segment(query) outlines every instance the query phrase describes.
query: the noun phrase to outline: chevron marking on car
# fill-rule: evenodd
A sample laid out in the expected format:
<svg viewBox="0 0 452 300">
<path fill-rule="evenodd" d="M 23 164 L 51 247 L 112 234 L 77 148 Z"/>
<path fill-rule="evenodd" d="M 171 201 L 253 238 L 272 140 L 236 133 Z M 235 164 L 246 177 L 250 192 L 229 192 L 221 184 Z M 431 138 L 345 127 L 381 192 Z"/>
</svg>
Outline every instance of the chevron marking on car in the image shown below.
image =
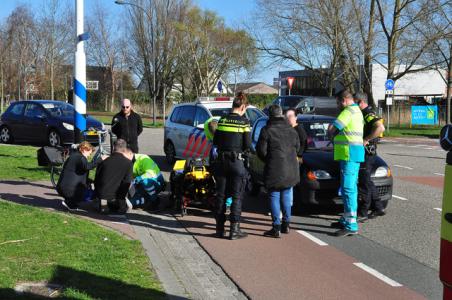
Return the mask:
<svg viewBox="0 0 452 300">
<path fill-rule="evenodd" d="M 205 158 L 209 156 L 210 151 L 212 147 L 212 143 L 209 142 L 205 152 L 204 153 L 203 158 Z"/>
<path fill-rule="evenodd" d="M 193 146 L 192 147 L 190 154 L 187 156 L 192 157 L 196 150 L 199 144 L 205 135 L 204 136 L 204 131 L 199 131 L 196 135 L 195 141 Z"/>
<path fill-rule="evenodd" d="M 183 156 L 186 157 L 187 152 L 189 149 L 192 143 L 195 138 L 195 131 L 199 128 L 193 128 L 193 129 L 189 136 L 187 144 L 185 150 L 184 148 Z"/>
<path fill-rule="evenodd" d="M 202 152 L 204 148 L 207 143 L 207 139 L 205 135 L 205 133 L 202 138 L 202 142 L 199 148 L 199 149 L 196 154 L 197 157 L 201 156 Z"/>
</svg>

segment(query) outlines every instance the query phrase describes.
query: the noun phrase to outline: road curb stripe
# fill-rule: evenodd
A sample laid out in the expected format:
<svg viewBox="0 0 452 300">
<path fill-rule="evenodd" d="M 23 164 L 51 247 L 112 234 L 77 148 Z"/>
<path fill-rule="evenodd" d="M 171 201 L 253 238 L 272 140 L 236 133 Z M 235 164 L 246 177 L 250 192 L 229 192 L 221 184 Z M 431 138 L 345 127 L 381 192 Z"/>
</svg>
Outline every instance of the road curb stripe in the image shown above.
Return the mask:
<svg viewBox="0 0 452 300">
<path fill-rule="evenodd" d="M 406 201 L 409 199 L 406 198 L 394 195 L 391 196 L 393 197 L 400 200 Z"/>
<path fill-rule="evenodd" d="M 439 173 L 433 173 L 436 175 L 441 176 L 445 176 L 445 174 Z"/>
<path fill-rule="evenodd" d="M 413 170 L 413 168 L 405 166 L 395 164 L 394 167 L 405 168 L 403 169 Z"/>
<path fill-rule="evenodd" d="M 399 283 L 386 276 L 374 269 L 370 267 L 363 263 L 352 263 L 356 266 L 360 268 L 365 271 L 381 280 L 391 286 L 396 287 L 401 287 L 403 286 Z"/>
<path fill-rule="evenodd" d="M 442 212 L 442 208 L 433 208 L 436 210 Z"/>
<path fill-rule="evenodd" d="M 312 235 L 302 230 L 297 230 L 298 233 L 304 236 L 320 246 L 328 246 L 328 244 L 319 239 Z"/>
</svg>

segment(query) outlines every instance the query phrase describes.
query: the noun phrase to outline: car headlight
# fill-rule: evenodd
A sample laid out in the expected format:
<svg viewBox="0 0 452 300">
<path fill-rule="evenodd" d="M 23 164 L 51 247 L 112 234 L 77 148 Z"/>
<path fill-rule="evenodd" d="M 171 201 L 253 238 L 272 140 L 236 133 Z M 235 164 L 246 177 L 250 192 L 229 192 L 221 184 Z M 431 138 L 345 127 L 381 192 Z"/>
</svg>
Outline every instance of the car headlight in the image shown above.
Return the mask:
<svg viewBox="0 0 452 300">
<path fill-rule="evenodd" d="M 317 171 L 312 171 L 308 172 L 308 178 L 311 180 L 315 180 L 315 179 L 319 180 L 323 180 L 330 179 L 332 178 L 330 174 L 327 172 L 323 170 L 315 170 Z"/>
<path fill-rule="evenodd" d="M 373 177 L 381 178 L 385 177 L 389 177 L 391 173 L 390 174 L 390 169 L 386 167 L 382 166 L 381 166 L 377 168 Z"/>
<path fill-rule="evenodd" d="M 71 124 L 63 122 L 64 123 L 62 123 L 64 127 L 68 130 L 74 131 L 72 130 L 74 130 L 74 126 Z"/>
</svg>

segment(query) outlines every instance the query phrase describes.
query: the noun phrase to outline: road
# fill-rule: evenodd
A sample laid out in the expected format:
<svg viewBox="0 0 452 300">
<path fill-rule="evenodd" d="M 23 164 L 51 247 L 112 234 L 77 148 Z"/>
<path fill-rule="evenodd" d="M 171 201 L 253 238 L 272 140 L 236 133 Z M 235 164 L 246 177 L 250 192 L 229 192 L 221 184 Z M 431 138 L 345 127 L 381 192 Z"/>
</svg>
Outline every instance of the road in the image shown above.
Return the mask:
<svg viewBox="0 0 452 300">
<path fill-rule="evenodd" d="M 337 238 L 330 235 L 332 231 L 329 227 L 330 222 L 339 217 L 339 211 L 334 209 L 325 211 L 320 209 L 307 212 L 299 216 L 293 216 L 294 229 L 300 230 L 308 236 L 316 238 L 337 250 L 368 266 L 391 279 L 419 293 L 429 299 L 442 299 L 442 286 L 438 278 L 440 225 L 443 177 L 446 152 L 442 151 L 435 140 L 423 139 L 387 139 L 379 145 L 379 154 L 388 164 L 391 168 L 394 179 L 393 197 L 388 207 L 386 216 L 375 219 L 361 225 L 359 236 L 351 238 Z M 168 179 L 170 167 L 166 164 L 162 147 L 163 143 L 163 129 L 146 129 L 140 137 L 140 152 L 150 154 L 161 167 Z M 252 199 L 247 202 L 252 206 L 259 202 Z M 299 234 L 295 238 L 306 239 L 306 235 Z"/>
</svg>

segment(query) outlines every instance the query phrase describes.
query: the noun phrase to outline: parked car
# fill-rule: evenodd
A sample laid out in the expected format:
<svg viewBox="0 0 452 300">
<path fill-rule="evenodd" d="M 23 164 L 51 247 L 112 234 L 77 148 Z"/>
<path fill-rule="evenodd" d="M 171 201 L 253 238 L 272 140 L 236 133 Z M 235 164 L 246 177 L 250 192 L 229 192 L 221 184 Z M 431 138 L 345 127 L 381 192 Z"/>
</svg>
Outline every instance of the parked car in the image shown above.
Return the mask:
<svg viewBox="0 0 452 300">
<path fill-rule="evenodd" d="M 70 144 L 74 142 L 74 106 L 65 102 L 49 100 L 30 100 L 28 101 L 17 101 L 12 103 L 1 117 L 0 126 L 0 141 L 4 143 L 19 142 L 45 144 L 52 146 L 56 146 L 64 144 Z M 92 128 L 99 130 L 104 129 L 104 124 L 92 117 L 87 116 L 87 128 Z M 97 136 L 94 136 L 93 141 L 97 141 Z"/>
<path fill-rule="evenodd" d="M 263 109 L 263 112 L 268 116 L 268 109 L 271 104 L 277 104 L 281 106 L 284 113 L 290 108 L 295 108 L 299 114 L 314 114 L 332 116 L 337 116 L 340 112 L 337 106 L 335 97 L 311 96 L 291 95 L 293 96 L 279 96 Z"/>
<path fill-rule="evenodd" d="M 340 184 L 340 172 L 339 163 L 333 159 L 333 147 L 332 143 L 329 139 L 327 130 L 329 125 L 336 120 L 332 117 L 319 115 L 298 115 L 298 122 L 302 124 L 308 136 L 307 149 L 303 156 L 303 164 L 300 165 L 300 182 L 294 189 L 294 203 L 295 209 L 299 209 L 302 204 L 331 204 L 341 202 L 338 192 Z M 390 169 L 386 163 L 382 158 L 377 156 L 376 162 L 372 171 L 372 179 L 385 206 L 385 208 L 392 197 L 392 192 L 393 180 Z M 263 185 L 263 177 L 264 163 L 255 154 L 251 154 L 250 161 L 250 170 L 253 186 Z M 256 146 L 261 129 L 266 125 L 269 117 L 263 117 L 256 121 L 252 133 L 252 142 L 254 147 Z"/>
<path fill-rule="evenodd" d="M 208 153 L 210 148 L 210 142 L 207 141 L 204 135 L 204 122 L 213 116 L 217 116 L 221 117 L 227 115 L 230 111 L 232 107 L 232 98 L 226 97 L 201 97 L 194 102 L 179 104 L 174 107 L 169 115 L 165 124 L 164 133 L 164 150 L 168 163 L 173 164 L 177 158 L 198 157 L 208 157 Z M 252 127 L 254 122 L 261 117 L 265 116 L 261 110 L 253 106 L 248 106 L 246 112 L 246 116 L 249 120 Z"/>
<path fill-rule="evenodd" d="M 267 116 L 268 114 L 268 109 L 270 105 L 275 104 L 280 105 L 283 110 L 283 112 L 287 111 L 290 108 L 294 108 L 298 107 L 302 100 L 306 99 L 307 97 L 308 96 L 292 95 L 290 96 L 279 96 L 263 109 L 263 111 Z"/>
</svg>

